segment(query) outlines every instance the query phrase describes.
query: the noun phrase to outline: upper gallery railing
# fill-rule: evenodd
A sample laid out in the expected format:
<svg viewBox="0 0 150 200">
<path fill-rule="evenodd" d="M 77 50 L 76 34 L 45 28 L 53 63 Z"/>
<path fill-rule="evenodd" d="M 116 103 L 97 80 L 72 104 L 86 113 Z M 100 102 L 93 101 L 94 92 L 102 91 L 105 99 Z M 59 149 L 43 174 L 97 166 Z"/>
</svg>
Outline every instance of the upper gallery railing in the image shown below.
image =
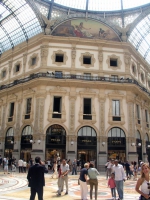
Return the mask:
<svg viewBox="0 0 150 200">
<path fill-rule="evenodd" d="M 52 73 L 46 72 L 48 73 L 40 73 L 32 74 L 28 77 L 22 78 L 23 79 L 13 80 L 15 81 L 9 84 L 3 85 L 0 86 L 0 90 L 7 89 L 19 84 L 25 83 L 31 80 L 42 77 L 48 78 L 61 79 L 73 79 L 80 80 L 104 82 L 108 82 L 123 83 L 128 83 L 137 85 L 141 90 L 145 92 L 150 96 L 150 92 L 144 87 L 139 84 L 138 81 L 137 81 L 133 79 L 127 78 L 123 79 L 125 78 L 108 77 L 95 76 L 85 75 L 66 74 L 63 74 L 59 72 Z"/>
</svg>

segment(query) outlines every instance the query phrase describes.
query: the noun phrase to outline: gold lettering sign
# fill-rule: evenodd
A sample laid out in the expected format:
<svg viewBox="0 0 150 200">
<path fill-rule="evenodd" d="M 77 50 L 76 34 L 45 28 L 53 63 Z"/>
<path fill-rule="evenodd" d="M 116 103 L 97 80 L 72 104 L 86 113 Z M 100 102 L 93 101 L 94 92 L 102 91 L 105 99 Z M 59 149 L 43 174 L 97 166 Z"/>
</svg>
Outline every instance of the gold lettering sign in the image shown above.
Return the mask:
<svg viewBox="0 0 150 200">
<path fill-rule="evenodd" d="M 112 143 L 117 144 L 121 144 L 121 141 L 112 141 Z"/>
<path fill-rule="evenodd" d="M 91 142 L 91 140 L 82 140 L 82 142 Z"/>
<path fill-rule="evenodd" d="M 51 139 L 51 141 L 57 141 L 57 142 L 61 140 L 59 139 Z"/>
</svg>

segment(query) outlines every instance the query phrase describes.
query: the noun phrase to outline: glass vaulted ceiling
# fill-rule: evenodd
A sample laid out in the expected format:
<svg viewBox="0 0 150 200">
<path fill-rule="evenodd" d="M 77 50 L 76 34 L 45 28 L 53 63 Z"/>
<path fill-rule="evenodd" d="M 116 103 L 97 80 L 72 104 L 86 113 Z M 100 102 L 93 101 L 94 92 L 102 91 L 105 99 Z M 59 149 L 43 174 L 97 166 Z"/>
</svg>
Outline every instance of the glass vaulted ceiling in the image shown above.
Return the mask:
<svg viewBox="0 0 150 200">
<path fill-rule="evenodd" d="M 110 11 L 121 10 L 123 5 L 123 9 L 127 9 L 137 7 L 146 4 L 150 3 L 150 0 L 88 0 L 88 10 L 91 11 Z M 87 0 L 54 0 L 54 4 L 55 3 L 72 8 L 85 10 L 86 8 L 86 4 Z M 53 0 L 48 0 L 51 1 Z"/>
<path fill-rule="evenodd" d="M 43 31 L 38 20 L 35 14 L 31 8 L 25 0 L 0 0 L 0 53 L 12 48 L 16 45 L 24 41 L 28 41 L 28 39 L 37 34 Z"/>
</svg>

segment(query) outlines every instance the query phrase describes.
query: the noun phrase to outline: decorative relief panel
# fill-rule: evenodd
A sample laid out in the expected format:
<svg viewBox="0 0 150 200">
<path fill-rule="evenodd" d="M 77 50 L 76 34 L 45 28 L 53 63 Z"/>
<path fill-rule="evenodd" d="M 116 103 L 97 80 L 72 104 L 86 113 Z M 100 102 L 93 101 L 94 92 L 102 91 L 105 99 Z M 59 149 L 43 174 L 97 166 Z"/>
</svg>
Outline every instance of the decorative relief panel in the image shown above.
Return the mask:
<svg viewBox="0 0 150 200">
<path fill-rule="evenodd" d="M 81 53 L 81 55 L 79 59 L 79 60 L 81 64 L 81 66 L 83 66 L 87 68 L 94 67 L 94 64 L 96 60 L 95 61 L 94 54 L 90 54 L 89 52 L 84 52 L 86 53 Z M 91 64 L 84 64 L 83 60 L 84 62 L 84 57 L 88 57 L 91 58 Z"/>
<path fill-rule="evenodd" d="M 48 46 L 42 46 L 41 49 L 41 67 L 47 67 L 47 63 L 48 53 Z"/>
<path fill-rule="evenodd" d="M 19 134 L 20 126 L 21 113 L 22 101 L 18 101 L 18 107 L 16 121 L 16 129 L 15 134 L 18 135 Z"/>
<path fill-rule="evenodd" d="M 70 133 L 74 133 L 75 127 L 75 104 L 76 96 L 70 96 Z"/>
<path fill-rule="evenodd" d="M 3 105 L 3 109 L 2 120 L 1 132 L 1 136 L 4 136 L 5 138 L 5 134 L 4 131 L 5 127 L 6 113 L 6 105 Z"/>
<path fill-rule="evenodd" d="M 75 68 L 75 64 L 76 54 L 76 47 L 74 46 L 73 45 L 71 53 L 72 63 L 72 68 Z"/>
<path fill-rule="evenodd" d="M 99 101 L 100 105 L 99 110 L 100 115 L 99 118 L 100 126 L 99 124 L 100 130 L 100 135 L 104 135 L 105 133 L 105 99 L 106 99 L 105 95 L 105 91 L 100 91 L 99 97 Z"/>
<path fill-rule="evenodd" d="M 125 69 L 127 74 L 130 74 L 130 69 L 131 59 L 131 55 L 129 53 L 125 53 L 124 56 Z"/>
</svg>

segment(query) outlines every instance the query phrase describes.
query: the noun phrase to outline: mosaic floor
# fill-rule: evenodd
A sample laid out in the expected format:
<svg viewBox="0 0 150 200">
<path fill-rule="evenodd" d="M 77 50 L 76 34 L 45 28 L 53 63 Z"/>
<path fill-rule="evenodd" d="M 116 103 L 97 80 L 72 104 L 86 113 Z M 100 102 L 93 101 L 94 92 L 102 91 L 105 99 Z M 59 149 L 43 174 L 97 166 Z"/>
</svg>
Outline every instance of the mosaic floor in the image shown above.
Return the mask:
<svg viewBox="0 0 150 200">
<path fill-rule="evenodd" d="M 28 200 L 30 195 L 30 191 L 28 187 L 27 186 L 26 174 L 20 174 L 16 172 L 15 177 L 10 174 L 4 175 L 2 171 L 0 173 L 0 200 Z M 50 174 L 46 174 L 45 177 L 46 181 L 46 185 L 44 189 L 44 200 L 50 200 L 48 199 L 54 200 L 55 198 L 55 200 L 59 198 L 63 200 L 77 200 L 81 199 L 80 196 L 80 187 L 77 183 L 78 175 L 77 176 L 73 175 L 69 175 L 69 194 L 65 196 L 65 190 L 60 197 L 57 197 L 56 193 L 57 189 L 57 181 L 56 179 L 52 179 Z M 111 200 L 112 198 L 111 197 L 110 190 L 111 189 L 107 188 L 107 183 L 106 179 L 104 175 L 100 175 L 99 177 L 98 175 L 99 183 L 98 196 L 98 200 Z M 139 199 L 139 195 L 135 192 L 135 187 L 136 181 L 131 180 L 127 180 L 124 185 L 124 200 L 137 200 Z M 88 194 L 88 199 L 90 199 L 89 196 Z M 36 199 L 34 200 L 37 200 L 37 196 Z"/>
</svg>

